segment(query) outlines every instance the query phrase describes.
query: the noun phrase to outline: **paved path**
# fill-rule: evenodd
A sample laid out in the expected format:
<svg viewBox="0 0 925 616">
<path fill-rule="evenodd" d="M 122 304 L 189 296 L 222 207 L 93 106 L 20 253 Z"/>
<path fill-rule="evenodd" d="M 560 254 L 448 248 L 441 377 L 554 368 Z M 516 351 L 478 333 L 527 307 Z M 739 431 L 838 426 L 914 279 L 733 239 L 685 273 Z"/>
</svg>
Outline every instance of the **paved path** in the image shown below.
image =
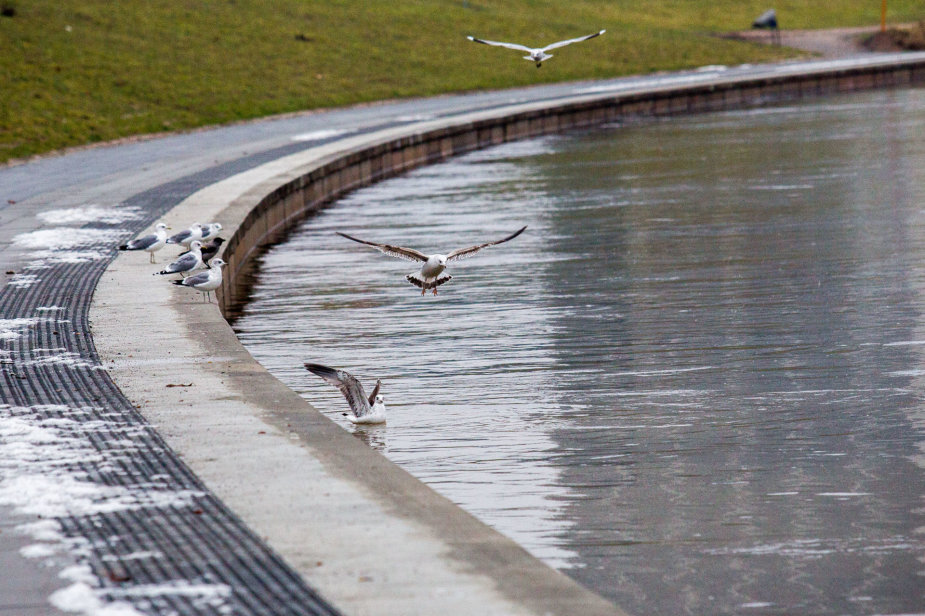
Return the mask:
<svg viewBox="0 0 925 616">
<path fill-rule="evenodd" d="M 95 615 L 106 601 L 124 601 L 126 613 L 228 614 L 329 614 L 338 613 L 213 495 L 165 443 L 112 381 L 97 354 L 88 318 L 90 301 L 101 275 L 115 255 L 112 247 L 138 233 L 189 196 L 220 181 L 278 158 L 369 132 L 528 101 L 556 100 L 579 94 L 664 87 L 713 79 L 803 70 L 800 65 L 724 69 L 720 66 L 696 72 L 415 100 L 286 117 L 108 147 L 86 149 L 0 169 L 0 267 L 5 285 L 0 293 L 0 497 L 4 523 L 0 528 L 0 560 L 6 574 L 0 585 L 0 614 L 55 614 L 49 603 Z M 148 340 L 170 356 L 172 341 L 159 338 Z M 117 310 L 107 331 L 120 332 Z M 122 331 L 123 336 L 146 338 L 146 331 Z"/>
</svg>

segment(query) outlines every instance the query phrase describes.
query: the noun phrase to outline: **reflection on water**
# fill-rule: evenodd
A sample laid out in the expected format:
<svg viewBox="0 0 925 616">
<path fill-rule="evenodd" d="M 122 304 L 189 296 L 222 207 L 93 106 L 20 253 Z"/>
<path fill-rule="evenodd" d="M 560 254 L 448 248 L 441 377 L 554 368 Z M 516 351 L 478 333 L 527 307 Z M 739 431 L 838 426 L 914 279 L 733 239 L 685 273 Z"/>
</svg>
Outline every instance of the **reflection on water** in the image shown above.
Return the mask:
<svg viewBox="0 0 925 616">
<path fill-rule="evenodd" d="M 921 612 L 925 608 L 922 428 L 925 367 L 922 287 L 925 277 L 925 92 L 913 90 L 834 99 L 829 103 L 712 115 L 501 146 L 360 191 L 312 220 L 264 259 L 254 299 L 236 325 L 242 340 L 262 363 L 324 412 L 429 484 L 588 586 L 637 614 L 877 614 Z M 402 278 L 415 267 L 343 240 L 333 230 L 430 251 L 445 251 L 504 234 L 528 223 L 526 234 L 452 267 L 453 280 L 425 299 Z M 300 368 L 307 359 L 346 368 L 368 383 L 379 376 L 391 417 L 387 427 L 357 431 L 340 414 L 346 405 L 338 392 Z"/>
</svg>

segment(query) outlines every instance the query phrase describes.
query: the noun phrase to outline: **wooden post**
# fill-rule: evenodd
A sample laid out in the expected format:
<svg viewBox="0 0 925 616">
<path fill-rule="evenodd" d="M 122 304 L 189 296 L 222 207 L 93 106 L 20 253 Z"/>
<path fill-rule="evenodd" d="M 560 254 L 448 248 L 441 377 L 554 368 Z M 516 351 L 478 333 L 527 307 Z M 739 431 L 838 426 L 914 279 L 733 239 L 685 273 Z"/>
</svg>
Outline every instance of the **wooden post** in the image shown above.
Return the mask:
<svg viewBox="0 0 925 616">
<path fill-rule="evenodd" d="M 886 20 L 887 4 L 887 0 L 881 0 L 881 20 L 880 31 L 885 33 L 886 29 Z"/>
</svg>

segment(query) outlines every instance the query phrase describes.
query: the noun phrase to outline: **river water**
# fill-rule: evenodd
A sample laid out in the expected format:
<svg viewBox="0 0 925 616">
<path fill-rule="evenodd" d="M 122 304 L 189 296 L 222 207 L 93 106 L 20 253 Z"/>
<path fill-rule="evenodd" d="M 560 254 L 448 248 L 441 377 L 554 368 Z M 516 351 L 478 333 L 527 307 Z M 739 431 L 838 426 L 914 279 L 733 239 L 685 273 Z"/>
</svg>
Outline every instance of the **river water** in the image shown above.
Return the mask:
<svg viewBox="0 0 925 616">
<path fill-rule="evenodd" d="M 259 361 L 328 416 L 439 491 L 564 572 L 636 615 L 925 613 L 925 456 L 925 89 L 846 96 L 807 104 L 679 118 L 509 144 L 424 168 L 355 193 L 311 219 L 262 259 L 252 299 L 234 325 L 242 341 Z M 416 267 L 336 236 L 334 230 L 438 253 L 503 236 L 526 224 L 529 230 L 514 240 L 450 266 L 454 279 L 426 298 L 403 278 Z M 342 415 L 346 405 L 339 392 L 302 368 L 306 360 L 348 369 L 369 385 L 381 377 L 390 421 L 384 428 L 355 428 Z"/>
</svg>

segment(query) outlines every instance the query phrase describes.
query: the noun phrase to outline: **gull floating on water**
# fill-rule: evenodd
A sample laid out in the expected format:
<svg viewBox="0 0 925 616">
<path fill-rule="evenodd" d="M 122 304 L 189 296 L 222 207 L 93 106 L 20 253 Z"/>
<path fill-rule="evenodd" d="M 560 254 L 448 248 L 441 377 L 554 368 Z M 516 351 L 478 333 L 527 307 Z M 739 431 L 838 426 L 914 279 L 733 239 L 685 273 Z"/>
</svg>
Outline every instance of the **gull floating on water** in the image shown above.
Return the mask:
<svg viewBox="0 0 925 616">
<path fill-rule="evenodd" d="M 453 278 L 444 272 L 449 262 L 470 257 L 481 249 L 506 242 L 520 235 L 528 227 L 525 226 L 512 234 L 502 239 L 452 251 L 446 255 L 440 254 L 426 255 L 414 249 L 391 245 L 371 242 L 356 238 L 341 232 L 336 232 L 347 239 L 373 247 L 387 255 L 411 261 L 424 262 L 420 270 L 405 277 L 412 284 L 422 289 L 423 296 L 427 289 L 433 289 L 433 294 L 437 296 L 437 287 Z"/>
<path fill-rule="evenodd" d="M 177 273 L 185 274 L 204 267 L 201 252 L 201 241 L 195 240 L 190 243 L 190 250 L 171 263 L 163 270 L 156 274 L 165 275 Z"/>
<path fill-rule="evenodd" d="M 170 237 L 166 241 L 167 244 L 181 244 L 185 246 L 190 246 L 191 242 L 203 239 L 203 227 L 198 223 L 194 223 L 189 228 Z"/>
<path fill-rule="evenodd" d="M 218 237 L 214 237 L 208 242 L 202 244 L 200 251 L 203 264 L 207 266 L 210 264 L 210 260 L 217 254 L 220 249 L 221 244 L 225 242 L 224 238 Z M 189 251 L 187 251 L 178 256 L 187 255 Z"/>
<path fill-rule="evenodd" d="M 339 389 L 346 399 L 353 413 L 348 419 L 355 424 L 377 424 L 386 422 L 386 412 L 383 398 L 379 393 L 381 385 L 381 380 L 377 380 L 376 385 L 372 393 L 367 397 L 363 386 L 353 375 L 343 370 L 337 370 L 323 365 L 311 363 L 304 363 L 305 368 Z"/>
<path fill-rule="evenodd" d="M 193 288 L 205 294 L 203 300 L 207 299 L 211 304 L 211 297 L 210 292 L 218 288 L 222 283 L 222 275 L 221 268 L 226 264 L 222 259 L 218 258 L 213 260 L 208 271 L 199 273 L 180 280 L 174 280 L 172 284 Z"/>
<path fill-rule="evenodd" d="M 468 36 L 468 40 L 475 42 L 493 46 L 498 46 L 520 51 L 527 52 L 528 56 L 523 56 L 523 59 L 534 62 L 537 68 L 541 66 L 543 61 L 553 57 L 551 54 L 546 54 L 547 51 L 575 43 L 585 41 L 603 34 L 607 30 L 599 30 L 601 31 L 588 35 L 572 39 L 560 41 L 541 48 L 532 48 L 519 44 L 486 40 Z"/>
<path fill-rule="evenodd" d="M 151 234 L 132 240 L 125 244 L 119 246 L 119 250 L 128 251 L 143 250 L 149 252 L 149 259 L 151 263 L 155 263 L 154 252 L 161 249 L 165 245 L 167 237 L 166 233 L 168 226 L 163 223 L 158 223 L 155 228 L 155 233 Z"/>
</svg>

